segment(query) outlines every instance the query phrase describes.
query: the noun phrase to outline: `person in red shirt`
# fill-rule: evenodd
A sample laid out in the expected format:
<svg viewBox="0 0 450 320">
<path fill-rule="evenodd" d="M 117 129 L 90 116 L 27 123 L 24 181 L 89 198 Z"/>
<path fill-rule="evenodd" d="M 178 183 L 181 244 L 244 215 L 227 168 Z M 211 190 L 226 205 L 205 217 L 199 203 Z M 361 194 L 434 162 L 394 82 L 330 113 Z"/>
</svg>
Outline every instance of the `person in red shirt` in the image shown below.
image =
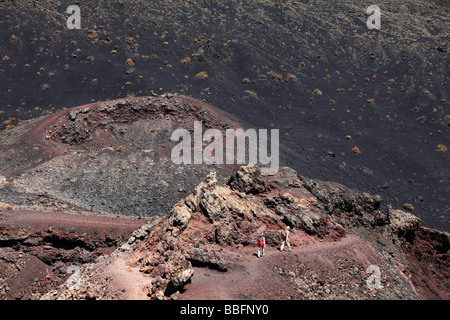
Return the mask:
<svg viewBox="0 0 450 320">
<path fill-rule="evenodd" d="M 265 244 L 265 238 L 263 232 L 261 232 L 259 238 L 258 236 L 258 240 L 255 243 L 256 246 L 258 246 L 258 254 L 257 252 L 258 259 L 261 255 L 261 252 L 263 257 L 265 254 L 264 250 Z"/>
</svg>

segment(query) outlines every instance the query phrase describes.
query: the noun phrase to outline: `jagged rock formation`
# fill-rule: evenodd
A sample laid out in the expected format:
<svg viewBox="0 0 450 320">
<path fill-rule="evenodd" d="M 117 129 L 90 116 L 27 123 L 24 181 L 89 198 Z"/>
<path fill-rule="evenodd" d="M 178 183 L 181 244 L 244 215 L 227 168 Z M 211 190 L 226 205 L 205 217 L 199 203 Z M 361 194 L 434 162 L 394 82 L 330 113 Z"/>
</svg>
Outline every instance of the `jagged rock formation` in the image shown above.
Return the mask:
<svg viewBox="0 0 450 320">
<path fill-rule="evenodd" d="M 192 194 L 175 206 L 168 218 L 153 231 L 135 255 L 131 263 L 138 263 L 142 272 L 147 273 L 154 278 L 148 293 L 151 298 L 162 298 L 170 295 L 180 289 L 193 275 L 192 265 L 205 264 L 220 270 L 228 270 L 223 257 L 211 252 L 211 246 L 252 246 L 255 230 L 264 230 L 267 234 L 267 244 L 276 246 L 280 239 L 277 236 L 277 232 L 284 227 L 286 223 L 297 229 L 301 229 L 321 237 L 338 239 L 346 232 L 328 217 L 315 208 L 313 199 L 301 189 L 293 190 L 293 194 L 276 190 L 272 194 L 269 190 L 275 186 L 266 183 L 259 173 L 259 168 L 253 165 L 242 168 L 233 175 L 227 185 L 218 185 L 214 172 L 208 176 L 206 182 L 201 183 Z M 257 194 L 265 193 L 264 199 L 258 198 Z"/>
<path fill-rule="evenodd" d="M 141 294 L 152 299 L 182 298 L 195 290 L 195 283 L 204 282 L 210 277 L 209 284 L 217 291 L 231 281 L 224 280 L 228 277 L 242 280 L 239 284 L 229 285 L 227 294 L 233 293 L 232 297 L 274 298 L 272 293 L 281 292 L 275 298 L 304 299 L 377 298 L 388 299 L 449 298 L 449 238 L 447 234 L 421 227 L 417 218 L 410 214 L 399 210 L 391 210 L 386 213 L 379 212 L 380 198 L 348 189 L 338 184 L 318 181 L 299 176 L 291 168 L 282 168 L 275 176 L 260 176 L 258 166 L 248 165 L 235 172 L 226 184 L 218 184 L 215 172 L 209 174 L 205 182 L 200 183 L 191 194 L 175 206 L 168 215 L 142 228 L 112 256 L 86 269 L 79 284 L 78 290 L 53 292 L 45 298 L 83 298 L 88 294 L 99 299 L 126 298 L 126 294 L 119 295 L 120 288 L 114 288 L 114 296 L 106 290 L 98 290 L 92 279 L 102 279 L 96 269 L 101 270 L 107 260 L 109 266 L 121 254 L 127 253 L 121 263 L 145 276 Z M 269 251 L 267 259 L 258 260 L 251 252 L 256 233 L 265 231 Z M 370 291 L 365 283 L 369 277 L 365 270 L 369 264 L 377 264 L 382 271 L 381 287 Z M 287 226 L 292 227 L 291 244 L 294 250 L 287 255 L 272 249 L 279 246 L 281 238 L 280 230 Z M 266 264 L 267 268 L 254 270 L 252 261 Z M 207 276 L 196 280 L 196 272 Z M 259 276 L 264 277 L 263 281 L 251 282 Z M 101 286 L 108 288 L 104 280 Z M 201 295 L 196 299 L 208 298 Z M 220 278 L 214 272 L 223 274 Z"/>
</svg>

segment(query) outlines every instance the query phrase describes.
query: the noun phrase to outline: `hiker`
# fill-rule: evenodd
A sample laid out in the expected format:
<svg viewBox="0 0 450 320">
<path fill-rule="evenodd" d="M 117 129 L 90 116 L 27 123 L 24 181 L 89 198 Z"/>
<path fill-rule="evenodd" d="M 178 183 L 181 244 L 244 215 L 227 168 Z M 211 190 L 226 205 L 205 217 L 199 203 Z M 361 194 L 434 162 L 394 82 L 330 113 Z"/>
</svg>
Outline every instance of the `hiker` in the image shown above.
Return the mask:
<svg viewBox="0 0 450 320">
<path fill-rule="evenodd" d="M 264 248 L 265 246 L 265 238 L 263 232 L 261 232 L 259 238 L 258 236 L 258 240 L 254 244 L 258 246 L 258 253 L 257 255 L 259 259 L 260 255 L 260 254 L 262 250 L 262 256 L 266 255 L 265 254 Z"/>
<path fill-rule="evenodd" d="M 290 233 L 290 228 L 288 225 L 285 230 L 282 230 L 282 238 L 283 240 L 280 249 L 280 251 L 283 251 L 284 249 L 284 247 L 286 244 L 290 252 L 291 251 L 289 235 Z"/>
</svg>

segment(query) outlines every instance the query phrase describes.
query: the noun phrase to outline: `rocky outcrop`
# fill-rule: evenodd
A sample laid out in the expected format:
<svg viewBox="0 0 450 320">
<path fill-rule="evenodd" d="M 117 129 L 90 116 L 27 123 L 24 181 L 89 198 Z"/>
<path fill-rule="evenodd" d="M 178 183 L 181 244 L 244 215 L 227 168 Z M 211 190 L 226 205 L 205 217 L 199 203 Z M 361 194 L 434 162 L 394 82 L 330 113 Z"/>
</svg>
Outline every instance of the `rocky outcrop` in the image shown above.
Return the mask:
<svg viewBox="0 0 450 320">
<path fill-rule="evenodd" d="M 391 209 L 383 214 L 379 209 L 380 198 L 348 189 L 340 185 L 304 178 L 289 168 L 281 168 L 274 176 L 261 176 L 257 166 L 252 164 L 236 170 L 226 184 L 218 184 L 216 172 L 212 172 L 187 197 L 176 204 L 167 216 L 155 219 L 136 230 L 113 254 L 104 256 L 80 269 L 76 286 L 65 285 L 44 295 L 43 299 L 128 299 L 133 291 L 133 297 L 163 300 L 181 298 L 195 288 L 194 283 L 209 281 L 210 285 L 217 287 L 218 297 L 269 299 L 447 299 L 450 286 L 448 279 L 449 250 L 449 237 L 445 233 L 421 227 L 418 218 L 409 213 Z M 269 256 L 261 260 L 266 268 L 258 268 L 251 250 L 259 232 L 264 232 Z M 290 233 L 292 252 L 287 255 L 270 248 L 280 248 L 281 232 L 287 226 L 292 227 Z M 367 287 L 371 277 L 366 268 L 374 264 L 382 270 L 381 282 L 377 288 Z M 206 275 L 206 279 L 195 279 L 197 273 Z M 193 298 L 211 298 L 200 293 Z"/>
<path fill-rule="evenodd" d="M 321 203 L 324 211 L 328 212 L 335 220 L 344 226 L 349 227 L 353 227 L 357 225 L 374 226 L 378 223 L 380 219 L 377 215 L 379 211 L 382 198 L 377 195 L 373 196 L 367 193 L 353 190 L 339 184 L 331 182 L 324 182 L 304 177 L 302 179 L 304 187 L 314 195 Z"/>
<path fill-rule="evenodd" d="M 256 194 L 264 192 L 266 189 L 265 183 L 261 176 L 259 168 L 256 166 L 247 166 L 242 168 L 233 174 L 227 184 L 233 189 L 247 194 L 249 193 Z"/>
<path fill-rule="evenodd" d="M 191 279 L 194 266 L 207 267 L 226 272 L 231 264 L 224 252 L 228 248 L 250 246 L 256 237 L 257 232 L 264 231 L 268 245 L 278 246 L 280 242 L 280 230 L 290 225 L 293 231 L 293 246 L 300 245 L 296 238 L 300 236 L 329 241 L 340 239 L 353 230 L 363 227 L 374 236 L 368 238 L 381 254 L 392 249 L 381 242 L 374 241 L 377 232 L 385 232 L 384 237 L 401 241 L 409 241 L 404 238 L 408 232 L 423 230 L 418 225 L 418 218 L 399 210 L 391 210 L 389 219 L 379 211 L 380 198 L 357 192 L 336 184 L 317 181 L 300 177 L 290 168 L 282 168 L 277 175 L 269 177 L 260 176 L 258 166 L 248 165 L 235 172 L 227 184 L 223 185 L 217 184 L 215 174 L 211 173 L 187 198 L 176 205 L 168 216 L 155 226 L 144 241 L 136 247 L 130 263 L 139 267 L 142 272 L 150 276 L 151 282 L 147 287 L 149 297 L 155 299 L 164 299 L 176 296 Z M 437 273 L 442 275 L 442 269 L 448 261 L 448 241 L 445 237 L 438 242 L 443 246 L 439 249 L 441 253 L 440 264 L 432 263 L 439 269 Z M 401 256 L 389 260 L 392 265 L 394 260 L 410 265 L 403 245 L 400 251 L 397 245 L 397 253 Z M 437 290 L 442 293 L 443 287 L 448 288 L 448 281 Z M 410 287 L 412 296 L 415 289 Z"/>
<path fill-rule="evenodd" d="M 318 210 L 308 206 L 304 199 L 297 198 L 295 193 L 279 193 L 275 186 L 267 187 L 271 182 L 264 179 L 256 165 L 248 165 L 235 172 L 226 185 L 218 185 L 215 172 L 208 175 L 207 179 L 195 188 L 194 192 L 174 207 L 168 217 L 160 222 L 141 245 L 137 248 L 131 263 L 139 265 L 141 272 L 147 273 L 152 279 L 152 284 L 148 286 L 148 293 L 151 298 L 166 298 L 183 287 L 193 274 L 191 266 L 204 266 L 223 271 L 227 270 L 227 258 L 219 254 L 221 247 L 252 246 L 257 231 L 264 231 L 267 235 L 267 244 L 276 245 L 280 239 L 279 231 L 288 224 L 300 230 L 326 238 L 338 238 L 344 234 L 344 230 L 335 224 Z"/>
<path fill-rule="evenodd" d="M 420 219 L 417 217 L 407 212 L 400 210 L 396 210 L 390 209 L 389 212 L 390 225 L 395 233 L 399 235 L 404 235 L 409 232 L 413 232 L 419 228 Z"/>
</svg>

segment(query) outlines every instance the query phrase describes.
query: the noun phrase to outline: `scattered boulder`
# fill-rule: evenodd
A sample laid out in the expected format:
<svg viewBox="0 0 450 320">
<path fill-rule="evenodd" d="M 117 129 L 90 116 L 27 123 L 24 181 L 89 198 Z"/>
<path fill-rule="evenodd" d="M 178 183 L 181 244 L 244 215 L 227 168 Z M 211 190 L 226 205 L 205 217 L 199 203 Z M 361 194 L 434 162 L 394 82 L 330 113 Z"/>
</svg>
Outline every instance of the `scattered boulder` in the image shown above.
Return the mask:
<svg viewBox="0 0 450 320">
<path fill-rule="evenodd" d="M 256 194 L 263 192 L 266 190 L 265 184 L 261 177 L 260 170 L 258 166 L 254 164 L 249 164 L 251 165 L 241 167 L 236 173 L 232 175 L 228 183 L 229 186 L 234 190 L 240 191 L 240 192 Z"/>
<path fill-rule="evenodd" d="M 411 214 L 397 209 L 393 209 L 389 211 L 390 225 L 395 232 L 403 234 L 409 231 L 416 230 L 419 226 L 420 220 L 421 219 Z"/>
<path fill-rule="evenodd" d="M 382 200 L 381 196 L 377 195 L 373 196 L 365 192 L 354 190 L 333 182 L 325 182 L 304 177 L 302 177 L 303 186 L 315 196 L 321 203 L 323 210 L 332 216 L 334 220 L 345 227 L 351 228 L 359 225 L 375 226 L 376 222 L 376 216 L 380 208 Z"/>
</svg>

